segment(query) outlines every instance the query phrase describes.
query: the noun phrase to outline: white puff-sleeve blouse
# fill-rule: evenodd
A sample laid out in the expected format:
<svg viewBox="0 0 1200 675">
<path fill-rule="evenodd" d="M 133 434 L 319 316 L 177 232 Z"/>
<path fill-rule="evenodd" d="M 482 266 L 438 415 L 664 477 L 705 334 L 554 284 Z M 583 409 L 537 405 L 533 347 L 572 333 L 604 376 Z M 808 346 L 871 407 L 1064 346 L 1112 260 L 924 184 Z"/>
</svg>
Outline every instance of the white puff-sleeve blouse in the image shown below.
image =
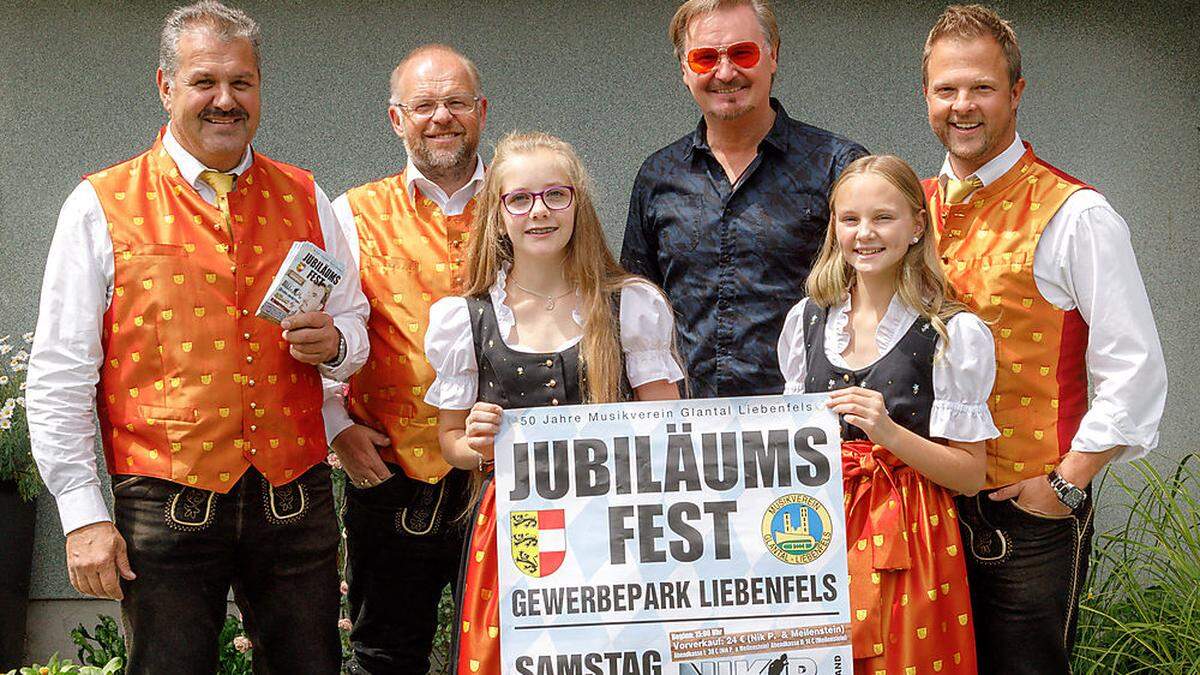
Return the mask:
<svg viewBox="0 0 1200 675">
<path fill-rule="evenodd" d="M 636 387 L 658 380 L 677 382 L 684 378 L 683 371 L 673 354 L 674 318 L 668 303 L 654 286 L 642 281 L 634 281 L 625 286 L 620 292 L 620 337 L 627 377 L 631 386 Z M 425 402 L 440 409 L 467 410 L 477 401 L 478 369 L 467 301 L 461 297 L 445 297 L 431 306 L 429 327 L 425 341 L 425 353 L 436 372 L 436 378 L 425 395 Z M 505 344 L 516 351 L 535 351 L 509 341 L 516 319 L 506 303 L 505 274 L 501 271 L 489 294 Z M 553 351 L 564 351 L 579 342 L 582 336 L 567 341 Z M 585 319 L 576 311 L 572 317 L 582 327 Z"/>
<path fill-rule="evenodd" d="M 932 374 L 934 397 L 930 418 L 930 437 L 963 442 L 974 442 L 999 437 L 986 403 L 995 379 L 995 347 L 991 331 L 976 315 L 961 311 L 947 322 L 949 345 L 943 351 L 940 336 L 938 348 L 943 352 L 934 362 Z M 806 350 L 802 320 L 809 299 L 805 297 L 788 312 L 778 343 L 779 367 L 785 379 L 785 394 L 805 393 Z M 878 326 L 875 337 L 876 346 L 881 358 L 895 346 L 919 317 L 917 312 L 895 295 Z M 830 308 L 824 331 L 825 357 L 837 368 L 851 369 L 842 355 L 849 345 L 851 337 L 848 328 L 850 301 L 846 301 Z"/>
</svg>

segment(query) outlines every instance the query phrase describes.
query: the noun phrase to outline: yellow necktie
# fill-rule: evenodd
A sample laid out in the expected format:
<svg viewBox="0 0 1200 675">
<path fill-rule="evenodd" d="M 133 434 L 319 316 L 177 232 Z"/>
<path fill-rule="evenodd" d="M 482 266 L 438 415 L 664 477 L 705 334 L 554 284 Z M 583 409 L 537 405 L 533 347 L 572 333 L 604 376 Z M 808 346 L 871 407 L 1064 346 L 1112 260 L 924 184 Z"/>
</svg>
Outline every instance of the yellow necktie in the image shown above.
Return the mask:
<svg viewBox="0 0 1200 675">
<path fill-rule="evenodd" d="M 946 203 L 951 204 L 960 203 L 973 192 L 983 186 L 982 181 L 976 176 L 972 176 L 964 180 L 958 180 L 954 178 L 949 178 L 945 190 Z"/>
<path fill-rule="evenodd" d="M 200 174 L 200 179 L 212 187 L 216 193 L 218 206 L 224 216 L 226 225 L 230 233 L 232 233 L 232 218 L 227 195 L 232 191 L 236 175 L 207 170 Z"/>
</svg>

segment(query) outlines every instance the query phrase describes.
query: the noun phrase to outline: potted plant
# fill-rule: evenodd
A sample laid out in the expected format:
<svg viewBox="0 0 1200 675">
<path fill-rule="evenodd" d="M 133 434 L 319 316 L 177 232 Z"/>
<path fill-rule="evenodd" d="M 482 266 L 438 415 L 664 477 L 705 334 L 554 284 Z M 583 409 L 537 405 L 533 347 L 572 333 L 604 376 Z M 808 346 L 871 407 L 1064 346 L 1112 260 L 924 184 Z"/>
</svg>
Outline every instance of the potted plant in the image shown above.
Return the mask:
<svg viewBox="0 0 1200 675">
<path fill-rule="evenodd" d="M 4 542 L 5 554 L 0 556 L 0 606 L 0 663 L 18 663 L 22 658 L 33 546 L 35 514 L 35 501 L 43 486 L 32 457 L 25 411 L 25 382 L 32 332 L 17 338 L 9 336 L 0 337 L 0 541 Z"/>
</svg>

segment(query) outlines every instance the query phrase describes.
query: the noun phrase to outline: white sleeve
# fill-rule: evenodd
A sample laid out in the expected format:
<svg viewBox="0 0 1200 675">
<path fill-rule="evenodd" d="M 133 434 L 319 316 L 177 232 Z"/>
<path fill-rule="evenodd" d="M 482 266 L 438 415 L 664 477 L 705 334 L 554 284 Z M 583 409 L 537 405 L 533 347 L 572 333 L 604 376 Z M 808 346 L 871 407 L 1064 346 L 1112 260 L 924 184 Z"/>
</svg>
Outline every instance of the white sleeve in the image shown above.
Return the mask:
<svg viewBox="0 0 1200 675">
<path fill-rule="evenodd" d="M 1088 326 L 1087 369 L 1095 396 L 1071 444 L 1072 451 L 1099 452 L 1122 446 L 1126 448 L 1114 461 L 1128 461 L 1142 457 L 1159 444 L 1159 427 L 1166 400 L 1167 374 L 1160 342 L 1150 304 L 1131 243 L 1128 225 L 1101 194 L 1091 190 L 1082 190 L 1073 194 L 1046 227 L 1035 253 L 1035 277 L 1043 296 L 1064 310 L 1077 309 Z"/>
<path fill-rule="evenodd" d="M 426 403 L 439 409 L 458 410 L 469 410 L 477 400 L 478 388 L 478 367 L 476 363 L 474 341 L 467 302 L 463 297 L 446 297 L 435 302 L 431 308 L 429 326 L 425 339 L 425 353 L 436 373 L 436 378 L 423 397 Z"/>
<path fill-rule="evenodd" d="M 785 379 L 784 394 L 805 394 L 806 364 L 807 357 L 804 336 L 803 315 L 809 299 L 805 298 L 793 306 L 786 316 L 782 331 L 778 339 L 777 349 L 779 368 Z"/>
<path fill-rule="evenodd" d="M 345 383 L 326 377 L 322 374 L 323 393 L 324 397 L 322 412 L 326 433 L 327 442 L 331 444 L 339 434 L 354 423 L 346 409 L 345 400 Z M 359 269 L 360 252 L 357 230 L 345 193 L 332 202 L 332 211 L 343 234 L 356 270 Z M 349 357 L 349 341 L 347 347 L 347 357 Z"/>
<path fill-rule="evenodd" d="M 630 385 L 635 388 L 651 382 L 663 380 L 674 383 L 684 379 L 684 373 L 673 353 L 675 334 L 673 313 L 664 296 L 653 286 L 646 282 L 636 281 L 626 285 L 620 292 L 620 340 L 625 359 L 626 372 Z"/>
<path fill-rule="evenodd" d="M 330 294 L 325 310 L 333 319 L 334 323 L 346 341 L 346 354 L 342 361 L 332 366 L 321 364 L 318 368 L 323 377 L 343 382 L 365 364 L 369 351 L 366 323 L 369 316 L 369 304 L 362 290 L 359 275 L 356 233 L 352 219 L 349 224 L 341 224 L 321 186 L 314 184 L 318 214 L 326 251 L 346 266 L 346 273 Z M 347 232 L 355 232 L 354 240 L 348 240 Z"/>
<path fill-rule="evenodd" d="M 995 346 L 993 335 L 986 325 L 976 316 L 968 312 L 960 312 L 950 319 L 947 326 L 949 345 L 935 361 L 933 367 L 934 400 L 930 420 L 930 436 L 960 442 L 976 442 L 998 437 L 1000 433 L 994 424 L 987 403 L 993 387 L 996 373 Z"/>
<path fill-rule="evenodd" d="M 37 325 L 30 355 L 26 394 L 27 415 L 32 452 L 47 488 L 56 500 L 64 534 L 94 522 L 111 521 L 101 488 L 95 457 L 97 434 L 94 422 L 96 386 L 103 357 L 101 337 L 103 317 L 111 300 L 114 272 L 112 245 L 103 211 L 93 187 L 85 180 L 72 192 L 61 209 L 49 252 L 43 281 Z"/>
</svg>

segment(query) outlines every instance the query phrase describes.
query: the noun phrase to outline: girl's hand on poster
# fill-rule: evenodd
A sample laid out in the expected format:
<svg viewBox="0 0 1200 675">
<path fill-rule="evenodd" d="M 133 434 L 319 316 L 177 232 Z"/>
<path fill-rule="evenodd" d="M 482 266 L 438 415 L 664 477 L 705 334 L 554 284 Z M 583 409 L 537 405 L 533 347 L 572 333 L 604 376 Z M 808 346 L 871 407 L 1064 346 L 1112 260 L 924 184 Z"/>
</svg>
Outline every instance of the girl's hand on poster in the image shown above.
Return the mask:
<svg viewBox="0 0 1200 675">
<path fill-rule="evenodd" d="M 484 462 L 492 461 L 494 457 L 494 440 L 499 431 L 503 410 L 499 405 L 483 402 L 476 402 L 469 411 L 466 421 L 466 435 L 468 447 L 479 454 Z"/>
<path fill-rule="evenodd" d="M 826 404 L 835 414 L 843 415 L 846 422 L 862 430 L 873 443 L 887 447 L 892 445 L 896 432 L 899 428 L 889 416 L 881 393 L 873 390 L 860 387 L 851 387 L 830 392 L 830 399 Z"/>
</svg>

